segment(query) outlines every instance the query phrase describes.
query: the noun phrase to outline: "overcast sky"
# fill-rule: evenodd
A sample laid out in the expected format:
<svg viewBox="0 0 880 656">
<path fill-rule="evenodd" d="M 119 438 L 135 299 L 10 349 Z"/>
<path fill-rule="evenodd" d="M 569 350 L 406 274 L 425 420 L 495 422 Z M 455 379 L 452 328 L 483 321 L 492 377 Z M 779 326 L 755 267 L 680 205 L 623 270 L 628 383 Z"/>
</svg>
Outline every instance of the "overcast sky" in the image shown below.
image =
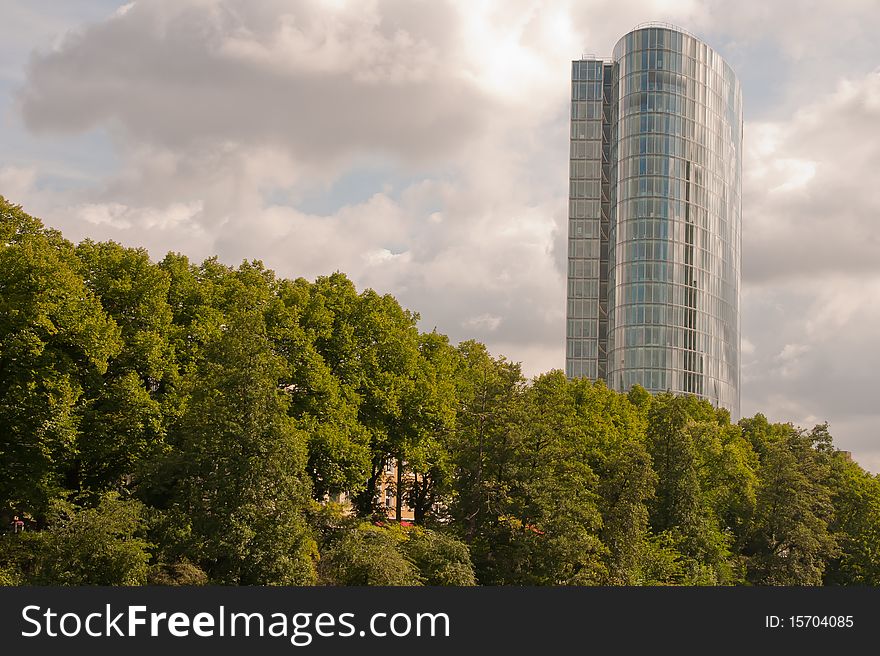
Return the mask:
<svg viewBox="0 0 880 656">
<path fill-rule="evenodd" d="M 155 260 L 174 249 L 199 260 L 215 253 L 229 265 L 257 257 L 284 276 L 312 278 L 338 270 L 420 312 L 425 331 L 435 327 L 455 340 L 477 338 L 533 374 L 564 366 L 565 250 L 567 206 L 569 61 L 586 53 L 609 57 L 616 39 L 643 21 L 672 22 L 702 37 L 731 63 L 743 83 L 745 115 L 743 317 L 743 411 L 806 427 L 827 419 L 839 447 L 851 450 L 862 465 L 880 472 L 880 405 L 875 387 L 880 366 L 880 5 L 874 0 L 799 1 L 651 0 L 538 1 L 200 0 L 78 1 L 0 0 L 0 193 L 76 241 L 86 237 L 148 247 Z"/>
</svg>

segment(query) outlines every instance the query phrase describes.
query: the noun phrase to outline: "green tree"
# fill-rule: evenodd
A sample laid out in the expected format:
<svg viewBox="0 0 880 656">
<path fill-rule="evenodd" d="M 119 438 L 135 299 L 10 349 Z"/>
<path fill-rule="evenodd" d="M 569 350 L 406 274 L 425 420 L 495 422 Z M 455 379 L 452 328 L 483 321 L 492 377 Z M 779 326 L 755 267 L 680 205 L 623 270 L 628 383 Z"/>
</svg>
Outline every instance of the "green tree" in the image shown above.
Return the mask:
<svg viewBox="0 0 880 656">
<path fill-rule="evenodd" d="M 509 565 L 514 581 L 529 584 L 572 585 L 597 584 L 606 577 L 605 561 L 608 553 L 599 536 L 603 521 L 599 510 L 598 479 L 589 464 L 591 445 L 578 418 L 574 398 L 563 372 L 556 370 L 535 378 L 526 391 L 526 403 L 520 431 L 514 434 L 513 455 L 505 523 L 513 530 L 509 537 L 515 556 Z M 516 563 L 517 555 L 525 561 Z"/>
<path fill-rule="evenodd" d="M 436 586 L 476 586 L 476 579 L 468 548 L 463 542 L 441 532 L 416 526 L 404 530 L 406 538 L 400 545 L 400 550 L 415 566 L 419 571 L 421 579 L 425 585 Z"/>
<path fill-rule="evenodd" d="M 77 467 L 73 477 L 81 488 L 100 490 L 119 488 L 148 462 L 157 458 L 164 451 L 167 426 L 176 417 L 180 403 L 177 387 L 178 369 L 172 342 L 172 313 L 168 301 L 170 277 L 166 271 L 151 262 L 146 250 L 126 248 L 113 242 L 97 243 L 87 240 L 77 246 L 76 253 L 85 282 L 120 328 L 123 344 L 121 351 L 109 361 L 107 371 L 88 378 L 80 421 Z"/>
<path fill-rule="evenodd" d="M 760 456 L 759 482 L 755 515 L 744 545 L 744 552 L 748 559 L 748 578 L 752 583 L 762 585 L 820 585 L 827 561 L 838 554 L 838 546 L 828 527 L 833 515 L 830 490 L 826 483 L 830 474 L 828 431 L 805 432 L 788 425 L 769 426 L 762 416 L 743 423 Z"/>
<path fill-rule="evenodd" d="M 458 380 L 459 405 L 455 430 L 451 437 L 450 451 L 455 474 L 453 492 L 449 510 L 453 529 L 470 547 L 478 570 L 493 559 L 487 532 L 504 513 L 506 493 L 502 480 L 510 451 L 508 444 L 521 416 L 523 401 L 522 389 L 525 383 L 518 364 L 493 358 L 482 343 L 467 340 L 458 346 L 463 365 Z"/>
<path fill-rule="evenodd" d="M 382 296 L 369 289 L 357 295 L 353 284 L 344 275 L 338 273 L 317 280 L 313 292 L 322 297 L 320 312 L 312 311 L 306 325 L 324 325 L 332 328 L 315 335 L 314 345 L 332 373 L 340 382 L 342 396 L 357 402 L 357 420 L 368 436 L 370 460 L 367 479 L 354 499 L 358 513 L 364 517 L 382 513 L 377 506 L 378 483 L 388 461 L 397 460 L 399 465 L 404 461 L 406 452 L 419 440 L 424 423 L 431 420 L 418 407 L 419 335 L 416 325 L 418 315 L 404 310 L 391 295 Z"/>
<path fill-rule="evenodd" d="M 481 346 L 469 343 L 463 350 L 470 367 L 467 403 L 461 414 L 458 459 L 461 469 L 461 490 L 451 512 L 455 528 L 469 543 L 479 581 L 490 584 L 594 584 L 604 579 L 606 550 L 598 536 L 601 525 L 597 491 L 598 480 L 588 464 L 589 444 L 578 421 L 574 398 L 562 372 L 553 372 L 536 378 L 530 387 L 522 389 L 518 369 L 500 361 L 493 361 Z"/>
<path fill-rule="evenodd" d="M 189 379 L 190 399 L 182 419 L 173 432 L 174 451 L 165 472 L 171 479 L 173 505 L 171 514 L 191 526 L 180 534 L 189 535 L 187 553 L 215 582 L 227 584 L 302 584 L 314 581 L 313 560 L 316 548 L 302 516 L 310 493 L 305 470 L 307 437 L 297 430 L 287 411 L 287 395 L 278 387 L 285 374 L 285 362 L 271 351 L 262 312 L 266 297 L 261 291 L 238 283 L 238 297 L 219 338 L 206 346 L 204 356 Z"/>
<path fill-rule="evenodd" d="M 406 465 L 409 475 L 404 475 L 404 468 L 397 469 L 402 491 L 397 496 L 412 508 L 415 524 L 422 525 L 431 520 L 444 520 L 452 491 L 453 465 L 450 450 L 451 435 L 454 430 L 458 400 L 457 379 L 462 366 L 458 351 L 451 347 L 446 336 L 434 332 L 420 335 L 418 365 L 420 370 L 415 377 L 415 385 L 406 410 L 415 420 L 411 422 L 412 438 L 406 450 Z"/>
<path fill-rule="evenodd" d="M 829 562 L 825 572 L 825 583 L 840 585 L 880 585 L 880 480 L 838 452 L 831 461 L 832 474 L 829 479 L 835 516 L 829 527 L 841 548 L 838 555 Z"/>
<path fill-rule="evenodd" d="M 42 518 L 48 512 L 50 501 L 61 494 L 77 451 L 79 413 L 83 400 L 83 380 L 105 372 L 109 362 L 122 348 L 119 327 L 104 312 L 98 299 L 85 285 L 77 270 L 78 264 L 71 244 L 63 240 L 58 232 L 43 229 L 40 223 L 0 197 L 0 472 L 0 511 L 26 513 Z"/>
<path fill-rule="evenodd" d="M 569 393 L 573 396 L 579 427 L 584 437 L 587 462 L 598 477 L 598 506 L 603 522 L 598 536 L 607 549 L 606 564 L 607 576 L 602 583 L 616 585 L 632 585 L 643 579 L 642 564 L 649 557 L 648 536 L 648 503 L 653 497 L 656 478 L 646 444 L 644 416 L 639 406 L 631 403 L 628 397 L 610 390 L 601 382 L 592 383 L 584 378 L 570 382 Z"/>
<path fill-rule="evenodd" d="M 294 281 L 281 280 L 275 283 L 275 302 L 270 304 L 267 314 L 267 329 L 275 351 L 286 360 L 288 366 L 283 385 L 290 398 L 289 413 L 297 420 L 297 425 L 309 435 L 308 450 L 308 469 L 313 479 L 313 495 L 317 500 L 343 492 L 358 494 L 363 490 L 369 477 L 371 457 L 368 432 L 358 421 L 359 397 L 335 375 L 316 347 L 316 339 L 327 339 L 332 328 L 332 316 L 325 306 L 323 297 L 307 281 L 301 279 Z"/>
<path fill-rule="evenodd" d="M 400 546 L 406 539 L 405 533 L 398 527 L 391 528 L 362 523 L 352 529 L 344 532 L 327 550 L 322 556 L 319 566 L 320 579 L 328 585 L 338 585 L 417 586 L 423 583 L 414 563 L 401 553 Z"/>
<path fill-rule="evenodd" d="M 648 411 L 648 444 L 657 478 L 655 499 L 650 505 L 650 525 L 656 535 L 665 534 L 681 555 L 681 562 L 689 574 L 685 582 L 696 584 L 727 584 L 735 582 L 741 577 L 739 561 L 733 553 L 736 530 L 742 531 L 748 514 L 754 505 L 754 460 L 747 443 L 736 428 L 729 426 L 729 414 L 717 412 L 709 403 L 692 397 L 661 394 L 656 396 Z"/>
<path fill-rule="evenodd" d="M 48 529 L 41 531 L 7 535 L 0 543 L 0 560 L 12 561 L 23 582 L 39 585 L 142 585 L 146 583 L 151 546 L 144 539 L 146 529 L 143 518 L 143 507 L 138 501 L 124 500 L 112 493 L 101 497 L 96 507 L 80 507 L 60 499 L 54 500 L 48 518 Z"/>
</svg>

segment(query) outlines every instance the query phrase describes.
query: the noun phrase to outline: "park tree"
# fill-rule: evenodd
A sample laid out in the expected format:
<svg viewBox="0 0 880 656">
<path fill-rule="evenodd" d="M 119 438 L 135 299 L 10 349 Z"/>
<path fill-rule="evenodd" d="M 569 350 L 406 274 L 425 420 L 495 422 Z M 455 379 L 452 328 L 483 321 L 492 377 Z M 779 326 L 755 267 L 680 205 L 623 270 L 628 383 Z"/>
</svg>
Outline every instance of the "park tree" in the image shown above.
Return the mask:
<svg viewBox="0 0 880 656">
<path fill-rule="evenodd" d="M 841 451 L 832 456 L 829 482 L 834 510 L 834 517 L 829 527 L 839 546 L 838 554 L 828 561 L 824 575 L 824 583 L 836 585 L 880 585 L 880 479 L 846 457 Z"/>
<path fill-rule="evenodd" d="M 474 571 L 466 545 L 454 538 L 439 532 L 421 527 L 410 527 L 393 524 L 358 522 L 349 523 L 344 530 L 337 528 L 324 544 L 318 570 L 322 582 L 332 585 L 392 585 L 475 586 Z"/>
<path fill-rule="evenodd" d="M 78 488 L 101 491 L 120 488 L 138 472 L 142 466 L 159 456 L 165 448 L 166 421 L 175 416 L 175 409 L 179 403 L 177 390 L 178 370 L 172 342 L 172 313 L 168 304 L 169 274 L 151 262 L 145 249 L 125 248 L 113 242 L 97 243 L 86 239 L 77 246 L 76 253 L 84 281 L 119 327 L 122 339 L 122 350 L 109 361 L 107 371 L 87 378 L 83 406 L 80 413 L 80 431 L 74 477 Z"/>
<path fill-rule="evenodd" d="M 0 534 L 0 584 L 118 585 L 293 584 L 473 585 L 644 584 L 877 585 L 880 581 L 880 481 L 835 449 L 826 423 L 807 431 L 757 415 L 731 425 L 729 413 L 694 397 L 649 393 L 638 385 L 625 394 L 553 371 L 526 382 L 519 367 L 470 340 L 453 347 L 442 333 L 419 333 L 418 315 L 403 308 L 392 296 L 359 290 L 340 272 L 311 281 L 281 278 L 257 260 L 232 268 L 211 257 L 198 265 L 173 252 L 154 265 L 145 250 L 86 240 L 77 246 L 0 197 L 0 527 L 20 515 L 13 531 Z M 375 497 L 389 464 L 397 464 L 397 520 L 405 503 L 414 510 L 415 527 L 387 520 Z M 354 508 L 331 500 L 345 497 L 354 501 Z"/>
<path fill-rule="evenodd" d="M 58 232 L 43 229 L 41 223 L 0 197 L 0 472 L 0 514 L 27 513 L 39 519 L 45 518 L 51 501 L 62 493 L 77 456 L 79 416 L 83 406 L 85 380 L 105 373 L 109 362 L 123 348 L 118 325 L 105 313 L 97 296 L 82 282 L 73 246 L 62 239 Z"/>
<path fill-rule="evenodd" d="M 389 527 L 362 522 L 345 532 L 324 551 L 318 569 L 321 582 L 330 585 L 381 586 L 412 586 L 423 585 L 417 566 L 402 552 L 400 546 L 407 538 L 401 526 Z"/>
<path fill-rule="evenodd" d="M 100 497 L 95 505 L 80 505 L 62 497 L 54 498 L 47 513 L 45 530 L 6 535 L 0 539 L 0 569 L 17 572 L 18 582 L 33 585 L 141 585 L 146 584 L 151 545 L 146 540 L 145 510 L 138 501 L 123 499 L 115 492 Z"/>
<path fill-rule="evenodd" d="M 308 435 L 308 470 L 312 478 L 314 498 L 319 500 L 342 493 L 357 494 L 364 490 L 370 469 L 371 457 L 368 432 L 358 421 L 358 396 L 336 376 L 316 346 L 316 340 L 331 338 L 332 318 L 315 286 L 302 279 L 277 281 L 274 288 L 275 302 L 270 305 L 267 314 L 267 330 L 275 352 L 286 360 L 287 372 L 282 384 L 290 399 L 289 414 Z"/>
<path fill-rule="evenodd" d="M 173 315 L 168 302 L 170 283 L 170 275 L 159 266 L 151 262 L 148 252 L 142 248 L 126 248 L 114 242 L 95 243 L 88 239 L 76 246 L 76 254 L 85 284 L 100 300 L 103 308 L 114 320 L 120 328 L 124 347 L 110 362 L 107 375 L 113 376 L 131 372 L 136 374 L 153 398 L 159 399 L 176 378 L 177 369 L 172 346 L 169 340 Z"/>
<path fill-rule="evenodd" d="M 475 573 L 467 546 L 459 540 L 438 530 L 433 530 L 417 526 L 404 528 L 406 539 L 400 543 L 400 550 L 416 567 L 424 584 L 431 586 L 471 586 L 476 585 Z"/>
<path fill-rule="evenodd" d="M 181 375 L 189 371 L 200 356 L 205 347 L 217 337 L 224 322 L 224 313 L 220 297 L 225 280 L 233 275 L 232 270 L 218 262 L 216 258 L 209 258 L 200 265 L 192 264 L 186 256 L 176 253 L 168 253 L 157 266 L 166 274 L 168 281 L 167 303 L 171 313 L 171 321 L 168 338 L 173 349 L 178 369 Z"/>
<path fill-rule="evenodd" d="M 416 524 L 423 525 L 432 520 L 444 520 L 452 491 L 453 465 L 450 449 L 451 436 L 454 431 L 458 400 L 457 379 L 462 367 L 459 352 L 449 345 L 448 338 L 435 332 L 420 335 L 418 366 L 412 393 L 407 400 L 406 413 L 412 416 L 411 426 L 412 437 L 407 449 L 405 467 L 398 470 L 399 503 L 405 500 L 412 510 Z"/>
<path fill-rule="evenodd" d="M 313 582 L 315 545 L 303 517 L 310 490 L 306 473 L 306 438 L 288 415 L 286 394 L 279 386 L 286 369 L 283 359 L 272 352 L 262 311 L 266 297 L 259 285 L 248 285 L 233 278 L 226 293 L 232 298 L 237 290 L 238 301 L 230 304 L 220 337 L 206 346 L 204 357 L 188 377 L 189 397 L 186 411 L 172 433 L 171 462 L 163 469 L 172 489 L 170 515 L 189 527 L 180 533 L 186 541 L 186 552 L 217 584 L 301 584 Z"/>
<path fill-rule="evenodd" d="M 467 479 L 474 488 L 463 487 L 454 514 L 460 532 L 469 540 L 479 581 L 491 584 L 595 584 L 605 576 L 605 549 L 598 536 L 602 520 L 598 508 L 597 479 L 586 460 L 589 448 L 578 422 L 574 401 L 562 372 L 552 372 L 535 379 L 530 387 L 521 389 L 518 369 L 490 359 L 478 346 L 469 344 L 465 353 L 473 368 L 471 395 L 461 423 L 469 431 L 477 431 L 476 439 L 464 437 L 471 445 L 459 454 L 460 462 L 470 461 Z M 503 408 L 493 407 L 501 401 Z"/>
<path fill-rule="evenodd" d="M 513 450 L 511 477 L 505 482 L 509 487 L 506 516 L 515 552 L 524 557 L 524 562 L 518 564 L 515 557 L 509 569 L 516 572 L 513 582 L 549 585 L 586 585 L 599 583 L 608 575 L 605 566 L 607 549 L 599 537 L 602 525 L 598 490 L 599 480 L 589 463 L 592 444 L 584 433 L 584 423 L 579 419 L 569 382 L 562 371 L 556 370 L 535 378 L 525 392 L 525 411 Z"/>
<path fill-rule="evenodd" d="M 735 535 L 727 522 L 741 504 L 748 510 L 751 496 L 749 490 L 740 490 L 738 486 L 751 484 L 753 480 L 746 441 L 737 441 L 738 431 L 728 429 L 728 415 L 717 413 L 708 402 L 693 397 L 675 396 L 667 393 L 656 396 L 648 411 L 648 445 L 657 479 L 655 498 L 650 505 L 650 526 L 655 535 L 667 534 L 663 544 L 673 544 L 680 554 L 686 577 L 682 582 L 696 584 L 726 584 L 736 582 L 741 575 L 733 550 Z"/>
<path fill-rule="evenodd" d="M 582 432 L 587 462 L 598 478 L 597 501 L 602 520 L 599 538 L 607 550 L 605 561 L 606 575 L 602 583 L 614 585 L 633 585 L 643 579 L 642 564 L 648 556 L 648 503 L 653 497 L 656 480 L 646 442 L 645 431 L 645 415 L 626 396 L 610 390 L 603 383 L 579 379 L 570 382 L 569 391 L 573 398 L 579 427 Z"/>
<path fill-rule="evenodd" d="M 484 345 L 474 341 L 464 341 L 457 347 L 463 361 L 458 381 L 459 406 L 457 411 L 456 428 L 450 440 L 450 452 L 454 469 L 454 488 L 449 510 L 454 531 L 470 546 L 478 570 L 493 559 L 487 532 L 503 513 L 505 491 L 498 481 L 505 469 L 510 452 L 508 444 L 522 414 L 524 379 L 518 364 L 492 357 Z"/>
<path fill-rule="evenodd" d="M 755 512 L 743 548 L 747 561 L 749 582 L 760 585 L 821 585 L 826 562 L 838 555 L 838 545 L 828 526 L 833 518 L 832 495 L 827 483 L 830 473 L 830 438 L 822 427 L 809 431 L 800 430 L 788 424 L 770 426 L 761 416 L 743 424 L 760 457 L 759 479 Z"/>
<path fill-rule="evenodd" d="M 419 316 L 403 309 L 392 296 L 379 294 L 369 289 L 358 295 L 353 284 L 343 275 L 338 273 L 315 280 L 314 292 L 322 297 L 322 302 L 310 308 L 306 326 L 328 326 L 329 330 L 314 335 L 316 348 L 334 376 L 340 381 L 340 391 L 343 397 L 357 402 L 357 421 L 366 433 L 369 447 L 369 467 L 366 480 L 354 497 L 355 506 L 360 516 L 367 517 L 381 512 L 377 506 L 378 485 L 388 463 L 395 461 L 402 476 L 406 452 L 421 440 L 423 425 L 430 419 L 417 402 L 419 393 L 419 334 L 416 325 Z"/>
</svg>

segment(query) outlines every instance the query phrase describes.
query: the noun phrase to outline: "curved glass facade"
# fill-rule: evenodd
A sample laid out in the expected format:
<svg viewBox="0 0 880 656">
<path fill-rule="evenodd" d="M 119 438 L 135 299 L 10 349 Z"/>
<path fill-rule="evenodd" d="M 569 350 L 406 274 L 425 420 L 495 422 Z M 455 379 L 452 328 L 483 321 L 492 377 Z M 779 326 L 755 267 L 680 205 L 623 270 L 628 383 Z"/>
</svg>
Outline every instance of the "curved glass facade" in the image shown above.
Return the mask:
<svg viewBox="0 0 880 656">
<path fill-rule="evenodd" d="M 612 61 L 600 63 L 608 84 L 603 90 L 600 156 L 594 166 L 586 159 L 583 169 L 598 170 L 597 259 L 602 265 L 602 253 L 607 248 L 607 259 L 596 273 L 597 300 L 595 314 L 607 323 L 604 336 L 596 325 L 596 348 L 582 346 L 580 352 L 597 352 L 596 372 L 575 362 L 573 293 L 579 290 L 571 273 L 593 268 L 578 262 L 577 255 L 588 250 L 577 243 L 579 223 L 578 135 L 591 130 L 572 127 L 572 209 L 569 232 L 569 260 L 568 375 L 605 378 L 611 388 L 624 391 L 639 383 L 651 392 L 666 391 L 695 394 L 740 416 L 740 318 L 742 94 L 735 74 L 716 52 L 693 36 L 673 28 L 653 26 L 634 30 L 617 42 Z M 581 121 L 573 81 L 572 126 Z M 603 199 L 607 206 L 607 220 L 603 226 Z M 595 60 L 580 60 L 580 67 Z"/>
</svg>

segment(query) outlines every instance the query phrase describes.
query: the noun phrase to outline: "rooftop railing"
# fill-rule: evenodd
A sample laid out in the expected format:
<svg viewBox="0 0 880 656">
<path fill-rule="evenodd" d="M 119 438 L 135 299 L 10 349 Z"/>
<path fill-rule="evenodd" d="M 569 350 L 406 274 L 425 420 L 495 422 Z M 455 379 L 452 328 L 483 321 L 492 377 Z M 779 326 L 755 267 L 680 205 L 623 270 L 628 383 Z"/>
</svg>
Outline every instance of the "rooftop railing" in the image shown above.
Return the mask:
<svg viewBox="0 0 880 656">
<path fill-rule="evenodd" d="M 661 28 L 679 32 L 687 35 L 699 41 L 703 41 L 701 38 L 689 31 L 681 27 L 671 23 L 659 21 L 651 21 L 645 22 L 639 24 L 630 31 L 634 31 L 649 28 Z"/>
</svg>

